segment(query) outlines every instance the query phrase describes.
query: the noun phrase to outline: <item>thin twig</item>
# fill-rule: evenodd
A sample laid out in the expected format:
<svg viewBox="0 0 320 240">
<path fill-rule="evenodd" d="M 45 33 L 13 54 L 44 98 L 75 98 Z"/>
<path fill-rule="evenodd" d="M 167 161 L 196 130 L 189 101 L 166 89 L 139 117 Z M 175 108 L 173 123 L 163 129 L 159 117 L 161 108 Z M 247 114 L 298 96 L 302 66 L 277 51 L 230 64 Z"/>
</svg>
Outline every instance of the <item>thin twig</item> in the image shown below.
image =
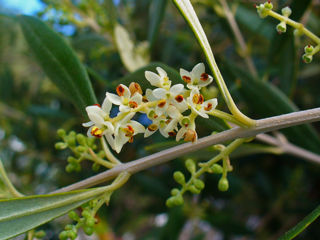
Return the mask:
<svg viewBox="0 0 320 240">
<path fill-rule="evenodd" d="M 165 163 L 176 158 L 212 145 L 239 138 L 244 138 L 251 137 L 264 132 L 268 132 L 292 126 L 319 121 L 320 119 L 320 108 L 316 108 L 308 110 L 301 111 L 259 120 L 256 121 L 256 126 L 252 128 L 243 128 L 237 127 L 212 135 L 198 139 L 198 141 L 194 143 L 187 143 L 167 149 L 158 153 L 153 154 L 131 162 L 119 165 L 111 169 L 84 180 L 60 189 L 55 191 L 54 193 L 62 192 L 91 187 L 103 183 L 116 177 L 122 172 L 126 171 L 131 174 Z"/>
<path fill-rule="evenodd" d="M 265 143 L 267 143 L 271 145 L 279 147 L 283 152 L 284 153 L 294 156 L 302 158 L 308 161 L 320 164 L 320 156 L 316 154 L 299 147 L 287 141 L 286 142 L 282 141 L 279 139 L 266 134 L 260 134 L 256 136 L 256 139 Z"/>
</svg>

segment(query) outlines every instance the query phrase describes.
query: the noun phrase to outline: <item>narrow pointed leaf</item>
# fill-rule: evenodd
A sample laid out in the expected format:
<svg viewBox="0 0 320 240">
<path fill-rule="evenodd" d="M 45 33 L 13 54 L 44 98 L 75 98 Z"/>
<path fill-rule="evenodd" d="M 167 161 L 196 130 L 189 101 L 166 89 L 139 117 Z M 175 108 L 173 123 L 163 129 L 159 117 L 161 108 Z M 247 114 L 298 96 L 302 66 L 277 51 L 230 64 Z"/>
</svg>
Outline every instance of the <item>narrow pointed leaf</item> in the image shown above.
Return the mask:
<svg viewBox="0 0 320 240">
<path fill-rule="evenodd" d="M 40 20 L 34 17 L 22 15 L 17 18 L 19 22 L 26 40 L 31 50 L 35 56 L 39 64 L 52 82 L 54 82 L 60 90 L 70 98 L 73 102 L 83 113 L 86 106 L 96 103 L 96 98 L 93 91 L 92 86 L 85 69 L 80 62 L 77 56 L 61 36 Z"/>
<path fill-rule="evenodd" d="M 0 240 L 7 239 L 18 235 L 35 228 L 76 208 L 100 194 L 106 189 L 102 188 L 97 188 L 95 189 L 83 190 L 64 193 L 44 195 L 33 196 L 4 200 L 0 200 Z"/>
</svg>

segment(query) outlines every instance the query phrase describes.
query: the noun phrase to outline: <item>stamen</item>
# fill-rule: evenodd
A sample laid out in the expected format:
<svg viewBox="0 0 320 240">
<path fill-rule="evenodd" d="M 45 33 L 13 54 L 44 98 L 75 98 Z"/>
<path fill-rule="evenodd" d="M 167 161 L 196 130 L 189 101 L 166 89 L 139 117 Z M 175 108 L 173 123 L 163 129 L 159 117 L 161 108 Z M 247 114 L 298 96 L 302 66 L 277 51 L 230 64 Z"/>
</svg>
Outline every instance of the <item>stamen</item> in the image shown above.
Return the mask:
<svg viewBox="0 0 320 240">
<path fill-rule="evenodd" d="M 180 101 L 181 103 L 184 99 L 182 95 L 177 95 L 175 98 L 176 101 L 180 103 Z"/>
<path fill-rule="evenodd" d="M 205 81 L 207 81 L 209 77 L 207 73 L 202 73 L 200 79 L 200 80 Z"/>
<path fill-rule="evenodd" d="M 134 82 L 133 82 L 129 85 L 129 89 L 131 93 L 131 97 L 132 96 L 137 92 L 140 94 L 142 94 L 142 90 L 140 85 L 138 83 Z"/>
<path fill-rule="evenodd" d="M 187 76 L 182 76 L 182 78 L 186 83 L 190 83 L 191 82 L 191 78 Z"/>
<path fill-rule="evenodd" d="M 138 104 L 134 101 L 129 101 L 129 103 L 128 103 L 130 108 L 134 108 L 138 107 Z"/>
<path fill-rule="evenodd" d="M 127 141 L 130 143 L 132 143 L 134 139 L 132 138 L 134 137 L 129 137 L 131 138 Z"/>
<path fill-rule="evenodd" d="M 125 91 L 125 90 L 120 84 L 116 89 L 116 91 L 119 96 L 123 96 Z"/>
<path fill-rule="evenodd" d="M 177 133 L 174 131 L 170 131 L 172 132 L 168 132 L 168 135 L 172 137 L 176 136 Z"/>
<path fill-rule="evenodd" d="M 166 101 L 167 100 L 163 99 L 159 101 L 158 106 L 158 107 L 162 108 L 166 105 Z"/>
<path fill-rule="evenodd" d="M 101 138 L 102 136 L 102 132 L 98 127 L 94 126 L 91 130 L 91 135 L 97 137 L 97 138 Z"/>
<path fill-rule="evenodd" d="M 99 104 L 93 104 L 93 106 L 97 106 L 101 108 L 101 105 Z"/>
<path fill-rule="evenodd" d="M 212 103 L 208 103 L 206 107 L 204 107 L 205 112 L 206 111 L 210 111 L 211 110 L 213 106 Z"/>
<path fill-rule="evenodd" d="M 198 104 L 202 104 L 204 102 L 204 98 L 202 94 L 195 94 L 192 99 L 193 103 Z"/>
<path fill-rule="evenodd" d="M 158 126 L 156 124 L 152 124 L 148 126 L 148 130 L 154 132 L 152 131 L 156 131 L 158 128 Z"/>
</svg>

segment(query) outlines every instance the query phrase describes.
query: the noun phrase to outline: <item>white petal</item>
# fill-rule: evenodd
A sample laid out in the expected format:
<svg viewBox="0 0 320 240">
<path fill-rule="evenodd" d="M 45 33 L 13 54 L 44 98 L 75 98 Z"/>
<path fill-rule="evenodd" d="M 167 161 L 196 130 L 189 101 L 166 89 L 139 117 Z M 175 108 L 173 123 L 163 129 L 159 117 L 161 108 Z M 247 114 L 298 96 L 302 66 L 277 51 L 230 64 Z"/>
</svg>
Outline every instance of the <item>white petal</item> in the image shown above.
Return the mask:
<svg viewBox="0 0 320 240">
<path fill-rule="evenodd" d="M 191 78 L 191 74 L 187 71 L 184 69 L 180 68 L 180 75 L 181 77 L 186 76 Z"/>
<path fill-rule="evenodd" d="M 178 120 L 176 119 L 172 119 L 164 130 L 166 133 L 167 131 L 167 133 L 172 131 L 176 129 L 177 127 Z"/>
<path fill-rule="evenodd" d="M 119 111 L 122 112 L 127 112 L 131 110 L 131 108 L 127 106 L 121 104 L 119 108 Z"/>
<path fill-rule="evenodd" d="M 167 110 L 167 114 L 172 118 L 175 119 L 179 119 L 181 117 L 181 113 L 179 111 L 176 107 L 171 105 L 172 106 L 169 106 Z"/>
<path fill-rule="evenodd" d="M 120 134 L 115 137 L 114 145 L 114 149 L 117 153 L 121 153 L 120 152 L 123 146 L 129 139 L 129 138 L 124 135 L 124 134 Z"/>
<path fill-rule="evenodd" d="M 180 129 L 177 134 L 176 137 L 176 141 L 178 141 L 183 138 L 185 133 L 186 133 L 187 129 L 188 128 L 183 127 L 181 128 Z"/>
<path fill-rule="evenodd" d="M 142 95 L 141 94 L 136 92 L 133 96 L 133 97 L 130 98 L 130 101 L 134 101 L 135 102 L 139 105 L 142 101 Z"/>
<path fill-rule="evenodd" d="M 167 138 L 169 137 L 168 133 L 166 131 L 165 132 L 163 128 L 160 128 L 159 131 L 161 134 L 163 136 Z"/>
<path fill-rule="evenodd" d="M 81 125 L 85 127 L 89 127 L 95 124 L 91 121 L 88 122 L 84 123 Z"/>
<path fill-rule="evenodd" d="M 170 89 L 170 93 L 174 96 L 178 95 L 182 93 L 184 89 L 184 85 L 182 84 L 175 84 L 177 85 L 173 85 Z"/>
<path fill-rule="evenodd" d="M 157 88 L 153 90 L 152 93 L 155 98 L 160 99 L 165 99 L 166 97 L 166 95 L 167 91 L 165 89 L 161 88 Z"/>
<path fill-rule="evenodd" d="M 103 132 L 107 133 L 106 132 L 110 134 L 113 134 L 114 132 L 114 127 L 111 122 L 107 122 L 107 120 L 104 124 L 107 128 L 107 130 Z"/>
<path fill-rule="evenodd" d="M 88 130 L 87 132 L 87 136 L 90 138 L 91 138 L 95 137 L 91 134 L 91 131 L 93 127 L 92 125 Z"/>
<path fill-rule="evenodd" d="M 208 85 L 213 81 L 213 77 L 209 75 L 207 80 L 205 81 L 199 80 L 199 84 L 197 84 L 201 87 L 207 86 Z"/>
<path fill-rule="evenodd" d="M 153 91 L 151 89 L 147 89 L 145 95 L 148 101 L 152 102 L 153 101 L 157 100 L 153 94 Z"/>
<path fill-rule="evenodd" d="M 159 87 L 161 86 L 160 77 L 156 74 L 152 72 L 148 71 L 145 71 L 145 78 L 149 81 L 152 86 L 156 86 Z"/>
<path fill-rule="evenodd" d="M 111 102 L 116 105 L 121 105 L 122 102 L 120 97 L 118 95 L 110 93 L 107 93 L 106 95 L 110 102 Z"/>
<path fill-rule="evenodd" d="M 88 115 L 89 119 L 97 125 L 100 125 L 97 127 L 100 127 L 105 124 L 103 123 L 105 122 L 101 115 L 95 114 L 97 113 L 92 112 L 92 113 L 89 114 L 88 112 Z"/>
<path fill-rule="evenodd" d="M 156 132 L 158 130 L 152 131 L 151 131 L 148 129 L 146 129 L 144 134 L 144 138 L 146 138 L 150 136 Z"/>
<path fill-rule="evenodd" d="M 188 105 L 184 99 L 183 101 L 179 103 L 180 102 L 174 101 L 173 103 L 176 108 L 181 112 L 179 113 L 182 113 L 188 109 Z"/>
<path fill-rule="evenodd" d="M 194 68 L 193 68 L 191 73 L 192 77 L 198 79 L 198 81 L 200 81 L 200 77 L 202 73 L 205 73 L 205 65 L 202 63 L 197 64 Z"/>
<path fill-rule="evenodd" d="M 112 103 L 108 98 L 107 96 L 106 96 L 103 102 L 102 107 L 101 107 L 104 112 L 109 115 L 110 111 L 112 107 Z"/>
<path fill-rule="evenodd" d="M 103 118 L 106 114 L 101 108 L 95 105 L 94 106 L 90 106 L 86 107 L 86 112 L 87 110 L 88 115 L 91 114 L 95 114 L 99 115 Z"/>
<path fill-rule="evenodd" d="M 158 72 L 161 78 L 168 76 L 167 75 L 166 71 L 160 67 L 157 67 L 156 69 Z"/>
<path fill-rule="evenodd" d="M 114 139 L 111 134 L 107 134 L 105 135 L 108 142 L 112 149 L 115 149 L 114 143 L 115 145 Z"/>
<path fill-rule="evenodd" d="M 129 122 L 128 125 L 131 125 L 134 129 L 134 135 L 136 135 L 136 134 L 145 132 L 145 129 L 143 125 L 136 121 L 133 120 Z"/>
<path fill-rule="evenodd" d="M 206 101 L 202 104 L 204 107 L 205 108 L 210 102 L 212 104 L 212 108 L 208 111 L 215 109 L 218 103 L 216 98 L 212 99 Z"/>
</svg>

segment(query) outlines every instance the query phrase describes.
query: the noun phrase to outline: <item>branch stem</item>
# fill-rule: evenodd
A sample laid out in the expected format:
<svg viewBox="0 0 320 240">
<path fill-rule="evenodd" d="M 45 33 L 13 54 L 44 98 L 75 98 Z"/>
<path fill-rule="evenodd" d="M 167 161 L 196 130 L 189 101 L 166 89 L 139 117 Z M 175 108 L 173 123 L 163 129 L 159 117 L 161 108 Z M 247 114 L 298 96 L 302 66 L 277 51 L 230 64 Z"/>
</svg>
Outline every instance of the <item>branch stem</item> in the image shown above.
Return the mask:
<svg viewBox="0 0 320 240">
<path fill-rule="evenodd" d="M 253 137 L 261 133 L 268 132 L 284 128 L 302 124 L 320 121 L 320 108 L 316 108 L 308 110 L 301 111 L 263 119 L 256 121 L 256 126 L 251 128 L 243 128 L 237 127 L 212 135 L 198 139 L 198 141 L 194 143 L 185 143 L 148 156 L 141 158 L 137 160 L 116 166 L 111 169 L 84 180 L 60 189 L 55 191 L 55 193 L 60 192 L 65 192 L 73 190 L 91 187 L 108 181 L 118 176 L 122 172 L 127 172 L 131 174 L 162 164 L 181 156 L 216 144 L 239 138 Z"/>
</svg>

